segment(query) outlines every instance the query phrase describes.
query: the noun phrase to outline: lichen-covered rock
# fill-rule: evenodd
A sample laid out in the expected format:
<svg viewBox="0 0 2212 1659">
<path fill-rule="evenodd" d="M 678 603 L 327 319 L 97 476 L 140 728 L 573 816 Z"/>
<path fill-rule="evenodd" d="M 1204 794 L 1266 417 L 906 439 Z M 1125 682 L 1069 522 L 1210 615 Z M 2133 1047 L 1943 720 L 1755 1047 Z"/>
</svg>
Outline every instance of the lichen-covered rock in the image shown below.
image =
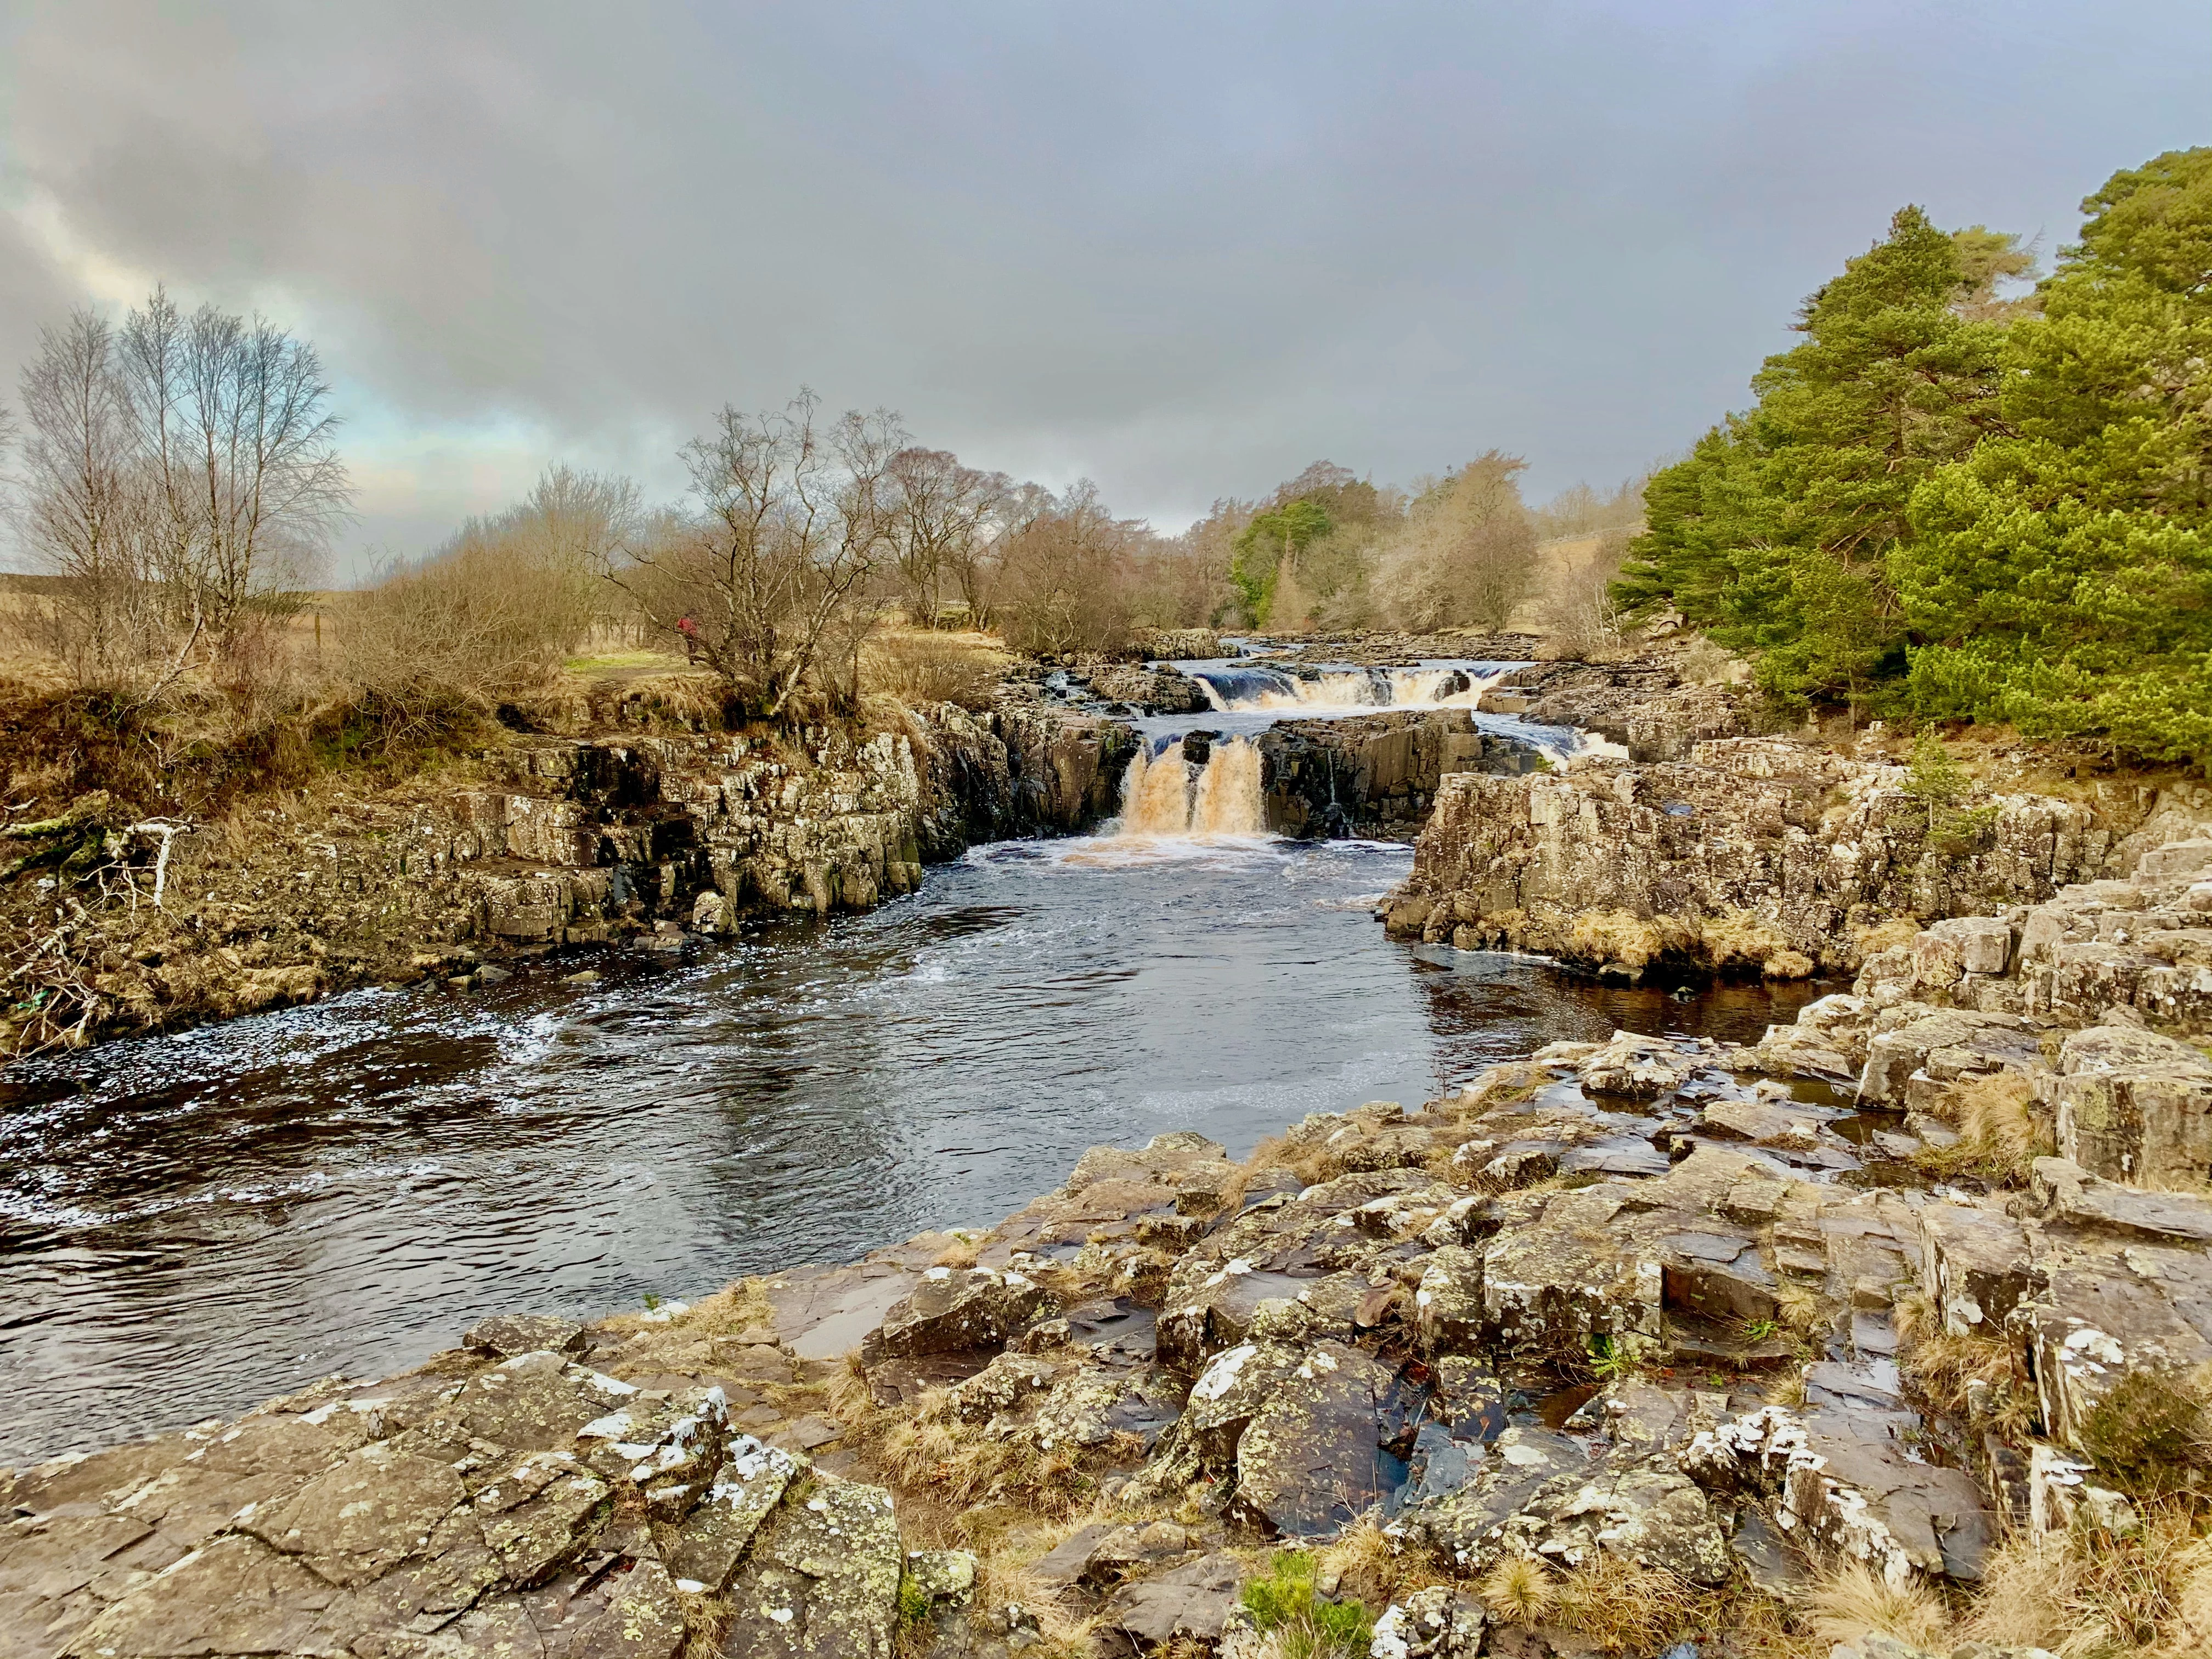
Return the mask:
<svg viewBox="0 0 2212 1659">
<path fill-rule="evenodd" d="M 1481 1602 L 1449 1585 L 1438 1585 L 1412 1592 L 1402 1603 L 1393 1603 L 1376 1622 L 1370 1648 L 1370 1659 L 1474 1659 L 1480 1651 L 1487 1618 Z"/>
<path fill-rule="evenodd" d="M 889 1659 L 893 1650 L 904 1557 L 889 1493 L 877 1487 L 827 1479 L 808 1492 L 794 1487 L 764 1524 L 726 1594 L 735 1613 L 720 1650 L 733 1659 Z"/>
<path fill-rule="evenodd" d="M 1237 1447 L 1237 1513 L 1269 1534 L 1298 1537 L 1329 1536 L 1397 1487 L 1400 1477 L 1384 1448 L 1411 1437 L 1412 1391 L 1400 1389 L 1396 1375 L 1364 1352 L 1328 1341 L 1310 1347 L 1254 1413 Z"/>
<path fill-rule="evenodd" d="M 863 1358 L 871 1365 L 882 1359 L 1000 1348 L 1033 1321 L 1054 1311 L 1048 1291 L 1018 1271 L 934 1267 L 926 1271 L 915 1288 L 890 1310 L 863 1345 Z"/>
<path fill-rule="evenodd" d="M 1424 1352 L 1433 1355 L 1471 1352 L 1488 1319 L 1483 1289 L 1485 1262 L 1483 1252 L 1467 1246 L 1449 1245 L 1428 1255 L 1415 1296 L 1416 1328 Z"/>
<path fill-rule="evenodd" d="M 2020 1223 L 2001 1213 L 1961 1202 L 1930 1203 L 1920 1210 L 1918 1234 L 1922 1248 L 1923 1287 L 1936 1305 L 1945 1329 L 1954 1335 L 1991 1334 L 2002 1330 L 2007 1318 L 2041 1283 L 2028 1237 Z"/>
<path fill-rule="evenodd" d="M 792 1455 L 745 1436 L 737 1438 L 710 1488 L 695 1508 L 675 1526 L 675 1536 L 663 1559 L 680 1589 L 690 1593 L 718 1594 L 730 1581 L 738 1563 L 765 1518 L 772 1513 L 798 1472 Z"/>
<path fill-rule="evenodd" d="M 1774 1498 L 1776 1517 L 1784 1530 L 1863 1564 L 1889 1583 L 1904 1584 L 1918 1574 L 1974 1581 L 1996 1526 L 1983 1493 L 1966 1471 L 1914 1462 L 1878 1417 L 1847 1402 L 1801 1414 L 1781 1406 L 1768 1406 L 1694 1437 L 1681 1456 L 1683 1469 L 1707 1490 L 1765 1495 Z"/>
<path fill-rule="evenodd" d="M 1506 1429 L 1473 1466 L 1472 1475 L 1452 1491 L 1406 1508 L 1389 1527 L 1392 1534 L 1443 1552 L 1460 1567 L 1478 1573 L 1505 1551 L 1503 1528 L 1548 1483 L 1565 1476 L 1579 1476 L 1589 1469 L 1591 1455 L 1583 1443 L 1542 1428 L 1517 1426 Z"/>
<path fill-rule="evenodd" d="M 1734 738 L 1695 743 L 1686 760 L 1639 765 L 1589 761 L 1560 774 L 1501 778 L 1466 772 L 1443 780 L 1410 876 L 1389 901 L 1392 933 L 1460 944 L 1538 950 L 1632 976 L 1661 960 L 1703 970 L 1781 969 L 1784 956 L 1845 969 L 1858 967 L 1868 924 L 1895 916 L 1972 916 L 2049 897 L 2061 884 L 2094 875 L 2110 843 L 2087 808 L 2031 795 L 1995 797 L 1996 818 L 1973 849 L 1961 854 L 1929 847 L 1925 810 L 1903 792 L 1904 768 L 1845 758 L 1786 738 Z M 1990 960 L 1994 946 L 1976 930 L 1976 961 Z M 1959 939 L 1952 982 L 1965 973 L 1965 939 Z"/>
<path fill-rule="evenodd" d="M 1528 1218 L 1504 1225 L 1483 1252 L 1480 1286 L 1486 1326 L 1501 1348 L 1537 1356 L 1577 1350 L 1594 1334 L 1659 1336 L 1663 1271 L 1658 1261 L 1638 1258 L 1628 1240 L 1611 1226 L 1626 1199 L 1622 1190 L 1607 1185 L 1549 1194 L 1531 1208 Z"/>
<path fill-rule="evenodd" d="M 2055 1109 L 2059 1152 L 2095 1175 L 2147 1185 L 2198 1185 L 2212 1180 L 2212 1056 L 2194 1044 L 2146 1030 L 2119 1024 L 2100 1024 L 2072 1033 L 2061 1047 L 2057 1076 L 2045 1090 Z"/>
</svg>

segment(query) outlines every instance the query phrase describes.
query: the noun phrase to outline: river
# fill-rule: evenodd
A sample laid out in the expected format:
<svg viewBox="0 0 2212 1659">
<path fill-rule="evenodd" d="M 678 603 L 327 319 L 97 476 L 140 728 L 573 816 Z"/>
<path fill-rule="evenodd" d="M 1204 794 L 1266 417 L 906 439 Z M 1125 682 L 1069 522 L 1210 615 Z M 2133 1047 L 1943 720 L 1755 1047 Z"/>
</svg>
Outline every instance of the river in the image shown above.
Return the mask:
<svg viewBox="0 0 2212 1659">
<path fill-rule="evenodd" d="M 1304 1115 L 1383 1098 L 1415 1105 L 1498 1060 L 1550 1041 L 1629 1029 L 1749 1039 L 1810 993 L 1725 987 L 1680 1001 L 1659 990 L 1595 988 L 1529 960 L 1386 941 L 1370 905 L 1408 867 L 1408 849 L 1381 843 L 1109 835 L 988 846 L 927 873 L 920 891 L 862 916 L 763 924 L 684 961 L 618 952 L 595 984 L 566 983 L 567 963 L 482 992 L 366 990 L 289 1011 L 16 1067 L 0 1088 L 0 1466 L 235 1412 L 331 1370 L 372 1376 L 421 1359 L 494 1310 L 592 1313 L 706 1292 L 744 1273 L 851 1257 L 933 1226 L 989 1224 L 1060 1181 L 1085 1146 L 1194 1127 L 1237 1152 Z"/>
</svg>

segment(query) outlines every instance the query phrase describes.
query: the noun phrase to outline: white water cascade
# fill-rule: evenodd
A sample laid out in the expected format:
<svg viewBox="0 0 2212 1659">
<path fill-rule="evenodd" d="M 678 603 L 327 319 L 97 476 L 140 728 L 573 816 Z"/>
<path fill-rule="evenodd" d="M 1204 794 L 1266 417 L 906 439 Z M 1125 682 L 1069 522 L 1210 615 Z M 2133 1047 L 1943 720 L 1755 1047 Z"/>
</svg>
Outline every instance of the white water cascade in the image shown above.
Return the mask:
<svg viewBox="0 0 2212 1659">
<path fill-rule="evenodd" d="M 1181 738 L 1170 743 L 1155 756 L 1141 749 L 1130 763 L 1123 781 L 1123 806 L 1117 834 L 1122 838 L 1251 836 L 1267 834 L 1261 783 L 1262 760 L 1257 744 L 1242 738 L 1215 740 L 1205 763 L 1186 761 Z"/>
<path fill-rule="evenodd" d="M 1363 713 L 1387 708 L 1474 708 L 1482 694 L 1519 665 L 1513 663 L 1471 663 L 1403 668 L 1328 667 L 1297 672 L 1271 665 L 1231 663 L 1183 665 L 1217 711 L 1229 712 L 1266 711 L 1317 714 Z"/>
</svg>

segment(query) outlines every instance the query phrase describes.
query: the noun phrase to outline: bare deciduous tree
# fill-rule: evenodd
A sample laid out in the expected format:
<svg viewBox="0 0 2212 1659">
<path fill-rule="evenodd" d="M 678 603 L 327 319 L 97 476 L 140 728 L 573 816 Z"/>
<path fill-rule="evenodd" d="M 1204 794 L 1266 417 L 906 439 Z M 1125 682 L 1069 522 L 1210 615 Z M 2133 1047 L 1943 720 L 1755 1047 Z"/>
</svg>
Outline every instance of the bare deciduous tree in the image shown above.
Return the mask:
<svg viewBox="0 0 2212 1659">
<path fill-rule="evenodd" d="M 556 466 L 520 503 L 497 514 L 469 520 L 443 547 L 418 564 L 394 571 L 360 596 L 347 613 L 343 635 L 348 675 L 400 715 L 434 716 L 460 700 L 478 703 L 525 696 L 543 688 L 601 617 L 606 589 L 599 574 L 607 551 L 635 540 L 641 518 L 636 486 L 629 480 Z"/>
<path fill-rule="evenodd" d="M 1518 492 L 1517 476 L 1526 467 L 1523 460 L 1492 449 L 1422 490 L 1409 507 L 1406 530 L 1385 559 L 1385 584 L 1401 623 L 1423 629 L 1472 623 L 1492 629 L 1503 629 L 1534 586 L 1535 537 Z"/>
<path fill-rule="evenodd" d="M 848 412 L 825 428 L 817 422 L 817 399 L 805 390 L 785 410 L 755 415 L 725 407 L 710 434 L 685 447 L 697 512 L 692 518 L 608 561 L 607 572 L 658 631 L 680 639 L 746 710 L 764 719 L 778 718 L 835 635 L 842 639 L 875 572 L 890 555 L 895 494 L 890 468 L 908 439 L 894 415 Z"/>
<path fill-rule="evenodd" d="M 973 623 L 981 625 L 977 608 L 979 566 L 993 538 L 994 521 L 1012 486 L 1006 476 L 963 466 L 952 453 L 916 447 L 904 449 L 892 458 L 890 471 L 892 547 L 910 619 L 926 627 L 938 626 L 948 579 L 959 587 Z"/>
<path fill-rule="evenodd" d="M 82 310 L 60 326 L 41 330 L 38 355 L 21 375 L 20 388 L 29 428 L 22 454 L 17 523 L 24 547 L 47 572 L 64 579 L 35 614 L 44 643 L 82 684 L 121 689 L 135 681 L 150 661 L 158 641 L 160 607 L 149 567 L 148 478 L 133 447 L 130 416 L 116 362 L 114 331 L 103 319 Z"/>
<path fill-rule="evenodd" d="M 1015 494 L 1012 522 L 1005 538 L 998 569 L 1002 629 L 1010 644 L 1045 655 L 1107 648 L 1124 644 L 1131 634 L 1133 560 L 1152 538 L 1142 523 L 1114 520 L 1090 480 L 1082 480 L 1057 500 L 1039 487 L 1029 484 Z"/>
<path fill-rule="evenodd" d="M 119 366 L 138 459 L 150 475 L 157 513 L 160 575 L 176 605 L 226 648 L 235 637 L 247 605 L 282 592 L 304 577 L 347 509 L 350 487 L 334 445 L 337 419 L 328 412 L 329 391 L 314 348 L 257 317 L 250 320 L 206 304 L 188 318 L 158 289 L 143 309 L 131 313 L 119 333 Z"/>
</svg>

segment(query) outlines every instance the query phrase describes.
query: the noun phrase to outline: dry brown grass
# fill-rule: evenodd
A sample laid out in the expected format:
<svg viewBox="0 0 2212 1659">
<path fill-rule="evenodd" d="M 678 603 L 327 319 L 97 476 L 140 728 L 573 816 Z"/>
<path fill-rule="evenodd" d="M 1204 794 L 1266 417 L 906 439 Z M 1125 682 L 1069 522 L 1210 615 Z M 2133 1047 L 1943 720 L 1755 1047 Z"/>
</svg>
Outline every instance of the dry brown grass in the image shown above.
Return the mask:
<svg viewBox="0 0 2212 1659">
<path fill-rule="evenodd" d="M 1919 923 L 1909 915 L 1890 918 L 1871 927 L 1852 926 L 1850 930 L 1854 945 L 1861 958 L 1910 944 L 1923 930 Z"/>
<path fill-rule="evenodd" d="M 865 690 L 890 696 L 911 707 L 927 703 L 951 703 L 972 710 L 987 709 L 1012 660 L 995 641 L 986 635 L 892 628 L 881 629 L 871 636 L 861 650 L 861 680 Z"/>
<path fill-rule="evenodd" d="M 678 1590 L 678 1601 L 685 1630 L 684 1642 L 680 1650 L 681 1659 L 717 1659 L 722 1651 L 722 1644 L 737 1614 L 734 1604 L 721 1596 L 686 1594 Z"/>
<path fill-rule="evenodd" d="M 1001 1551 L 985 1554 L 979 1562 L 976 1598 L 981 1607 L 1001 1611 L 1012 1603 L 1035 1616 L 1049 1659 L 1086 1654 L 1102 1626 L 1099 1618 L 1079 1613 L 1064 1605 L 1033 1571 L 1034 1555 L 1024 1559 L 1026 1552 Z"/>
<path fill-rule="evenodd" d="M 726 1336 L 757 1333 L 760 1341 L 773 1341 L 776 1319 L 762 1280 L 749 1276 L 692 1304 L 688 1311 L 671 1321 L 671 1328 L 703 1335 Z"/>
<path fill-rule="evenodd" d="M 1656 1653 L 1707 1628 L 1712 1597 L 1669 1571 L 1638 1566 L 1622 1557 L 1601 1553 L 1591 1563 L 1567 1575 L 1558 1589 L 1554 1615 L 1559 1622 L 1607 1653 Z"/>
<path fill-rule="evenodd" d="M 976 1265 L 980 1252 L 977 1239 L 955 1235 L 951 1242 L 933 1259 L 933 1266 L 960 1269 L 970 1268 Z"/>
<path fill-rule="evenodd" d="M 1248 1175 L 1268 1169 L 1289 1168 L 1308 1186 L 1328 1178 L 1329 1159 L 1325 1147 L 1317 1142 L 1302 1140 L 1291 1134 L 1267 1136 L 1256 1144 L 1245 1165 Z"/>
<path fill-rule="evenodd" d="M 1778 1308 L 1780 1322 L 1797 1335 L 1808 1336 L 1824 1328 L 1831 1318 L 1829 1305 L 1822 1297 L 1801 1284 L 1784 1282 L 1778 1291 Z"/>
<path fill-rule="evenodd" d="M 2043 1646 L 2066 1659 L 2099 1659 L 2124 1654 L 2151 1659 L 2199 1659 L 2212 1650 L 2212 1539 L 2203 1532 L 2203 1518 L 2190 1503 L 2171 1501 L 2144 1506 L 2141 1530 L 2120 1539 L 2083 1526 L 2062 1533 L 2016 1535 L 1987 1559 L 1977 1605 L 1965 1626 L 1966 1634 L 1991 1643 Z"/>
<path fill-rule="evenodd" d="M 1372 1514 L 1362 1516 L 1317 1553 L 1317 1565 L 1323 1578 L 1334 1578 L 1340 1595 L 1350 1596 L 1373 1608 L 1382 1608 L 1421 1589 L 1452 1581 L 1453 1574 L 1442 1556 L 1431 1550 L 1408 1546 L 1389 1537 Z"/>
<path fill-rule="evenodd" d="M 1884 1635 L 1916 1648 L 1937 1649 L 1951 1627 L 1948 1609 L 1936 1593 L 1916 1583 L 1893 1587 L 1860 1562 L 1840 1563 L 1824 1574 L 1808 1597 L 1807 1622 L 1816 1637 L 1826 1642 L 1850 1643 L 1870 1634 Z"/>
<path fill-rule="evenodd" d="M 1911 1161 L 1931 1179 L 1948 1180 L 1967 1175 L 1995 1185 L 2025 1186 L 2033 1158 L 2051 1154 L 2056 1149 L 2050 1126 L 2036 1113 L 2033 1083 L 2022 1073 L 2004 1072 L 1955 1082 L 1936 1103 L 1936 1114 L 1951 1121 L 1961 1137 L 1954 1146 L 1923 1146 Z"/>
<path fill-rule="evenodd" d="M 832 1378 L 823 1392 L 823 1401 L 846 1430 L 846 1444 L 864 1455 L 897 1490 L 902 1506 L 914 1497 L 956 1511 L 985 1504 L 1013 1504 L 1033 1516 L 1064 1517 L 1090 1504 L 1096 1492 L 1093 1468 L 1122 1447 L 1088 1454 L 1069 1449 L 1042 1450 L 1024 1434 L 994 1436 L 984 1425 L 963 1424 L 955 1417 L 948 1389 L 929 1389 L 913 1406 L 877 1406 L 854 1362 Z"/>
<path fill-rule="evenodd" d="M 1705 952 L 1714 968 L 1763 967 L 1774 957 L 1788 951 L 1788 941 L 1753 912 L 1738 908 L 1725 908 L 1700 922 L 1699 930 Z"/>
<path fill-rule="evenodd" d="M 1625 911 L 1590 912 L 1575 916 L 1564 942 L 1565 951 L 1571 957 L 1639 971 L 1660 956 L 1668 942 L 1660 926 Z"/>
<path fill-rule="evenodd" d="M 1542 1562 L 1531 1559 L 1509 1558 L 1498 1562 L 1480 1582 L 1478 1593 L 1492 1616 L 1504 1622 L 1530 1627 L 1541 1621 L 1557 1602 L 1559 1592 L 1559 1580 Z"/>
<path fill-rule="evenodd" d="M 2008 1439 L 2021 1439 L 2033 1431 L 2037 1411 L 2035 1394 L 2011 1346 L 2001 1338 L 1954 1334 L 1944 1331 L 1939 1308 L 1926 1293 L 1913 1288 L 1897 1296 L 1892 1315 L 1901 1343 L 1898 1363 L 1928 1401 L 1942 1412 L 1962 1418 L 1969 1413 L 1972 1393 L 1978 1384 L 1986 1390 L 1986 1407 L 1994 1426 Z"/>
</svg>

